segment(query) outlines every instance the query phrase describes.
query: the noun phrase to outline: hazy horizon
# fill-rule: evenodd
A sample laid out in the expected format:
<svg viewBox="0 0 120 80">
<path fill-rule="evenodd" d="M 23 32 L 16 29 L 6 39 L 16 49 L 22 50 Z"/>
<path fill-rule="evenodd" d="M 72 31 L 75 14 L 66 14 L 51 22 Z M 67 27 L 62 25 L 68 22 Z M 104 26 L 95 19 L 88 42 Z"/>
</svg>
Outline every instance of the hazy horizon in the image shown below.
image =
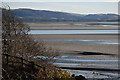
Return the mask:
<svg viewBox="0 0 120 80">
<path fill-rule="evenodd" d="M 113 14 L 120 15 L 117 13 L 90 13 L 86 14 L 78 13 L 66 12 L 62 12 L 64 13 L 77 14 L 85 15 L 94 14 L 102 15 L 103 14 Z M 38 9 L 26 8 L 16 8 L 19 9 L 29 9 L 34 10 L 38 10 Z M 50 11 L 57 12 L 61 12 L 63 11 L 59 11 L 55 10 L 57 11 L 53 10 L 43 10 L 44 11 Z M 17 9 L 12 9 L 15 10 Z M 41 10 L 41 11 L 42 11 L 42 10 Z"/>
<path fill-rule="evenodd" d="M 82 14 L 118 14 L 118 3 L 116 2 L 6 2 L 8 3 L 3 3 L 9 5 L 11 8 L 12 9 L 27 8 L 37 10 L 47 10 L 52 11 L 65 12 L 69 13 Z"/>
</svg>

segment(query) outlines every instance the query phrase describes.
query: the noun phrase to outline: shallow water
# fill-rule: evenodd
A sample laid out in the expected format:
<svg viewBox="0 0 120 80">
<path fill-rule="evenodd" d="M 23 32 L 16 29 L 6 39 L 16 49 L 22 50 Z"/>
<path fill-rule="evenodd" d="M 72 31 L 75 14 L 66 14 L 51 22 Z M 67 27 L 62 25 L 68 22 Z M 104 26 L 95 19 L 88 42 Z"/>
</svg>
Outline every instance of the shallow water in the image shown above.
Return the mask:
<svg viewBox="0 0 120 80">
<path fill-rule="evenodd" d="M 76 67 L 81 66 L 86 66 L 87 69 L 87 66 L 100 67 L 98 68 L 103 67 L 110 67 L 108 68 L 114 67 L 118 67 L 118 60 L 116 59 L 109 59 L 111 58 L 101 59 L 87 58 L 82 58 L 70 56 L 61 56 L 54 58 L 59 61 L 61 60 L 61 62 L 58 62 L 54 63 L 55 65 L 62 66 L 72 66 L 70 67 L 74 66 L 78 66 Z M 85 71 L 81 70 L 69 70 L 71 74 L 74 74 L 78 76 L 78 75 L 82 75 L 86 77 L 87 78 L 108 78 L 112 77 L 113 78 L 117 78 L 118 76 L 118 74 L 116 73 L 108 72 L 96 71 L 98 72 L 94 71 L 91 71 L 83 70 Z M 97 73 L 95 74 L 93 74 L 93 72 Z M 62 62 L 62 61 L 66 61 L 67 62 Z"/>
<path fill-rule="evenodd" d="M 118 30 L 32 30 L 28 33 L 33 34 L 118 34 Z"/>
<path fill-rule="evenodd" d="M 96 59 L 84 58 L 74 57 L 66 56 L 63 56 L 59 57 L 54 58 L 59 61 L 62 61 L 54 64 L 61 65 L 86 65 L 99 66 L 118 66 L 118 60 L 116 59 L 103 59 L 105 60 L 101 59 Z M 65 63 L 61 62 L 63 61 L 67 61 Z M 67 62 L 68 62 L 68 63 L 67 64 Z"/>
<path fill-rule="evenodd" d="M 91 64 L 85 63 L 84 64 L 82 63 L 83 64 L 77 63 L 55 63 L 53 64 L 58 65 L 62 66 L 60 65 L 64 66 L 62 65 L 67 66 L 74 66 L 72 65 L 77 66 L 100 66 L 98 67 L 103 66 L 107 66 L 112 67 L 119 66 L 116 64 L 112 64 L 114 65 L 108 64 L 99 64 L 101 63 L 94 64 L 96 63 L 93 64 L 89 63 Z"/>
<path fill-rule="evenodd" d="M 118 66 L 118 60 L 116 59 L 95 59 L 87 58 L 83 58 L 68 56 L 60 56 L 53 58 L 54 59 L 60 62 L 53 63 L 56 65 L 70 65 L 68 66 L 74 65 L 75 66 L 80 65 L 78 66 L 82 65 L 93 66 L 111 66 L 115 67 Z M 47 58 L 44 56 L 38 56 L 36 57 L 43 58 Z"/>
<path fill-rule="evenodd" d="M 120 27 L 117 25 L 101 25 L 104 27 Z"/>
<path fill-rule="evenodd" d="M 109 68 L 114 67 L 118 67 L 118 60 L 116 59 L 109 59 L 111 58 L 102 59 L 88 58 L 83 58 L 71 56 L 60 56 L 53 58 L 57 60 L 58 61 L 62 61 L 60 62 L 55 62 L 54 65 L 61 66 L 91 66 L 96 67 L 94 66 L 101 67 L 111 67 Z M 85 76 L 87 78 L 108 78 L 113 77 L 114 78 L 118 77 L 118 74 L 117 73 L 107 72 L 98 71 L 100 72 L 93 71 L 91 71 L 83 70 L 85 71 L 81 70 L 69 70 L 70 74 L 75 74 L 76 76 L 81 75 Z M 41 58 L 43 57 L 44 59 L 44 56 L 37 56 Z M 95 74 L 93 74 L 93 72 L 97 73 Z M 67 62 L 64 62 L 65 61 Z"/>
<path fill-rule="evenodd" d="M 108 24 L 103 23 L 99 25 L 94 25 L 96 24 L 92 25 L 88 24 L 76 23 L 78 24 L 72 24 L 79 27 L 83 26 L 88 27 L 97 27 L 95 28 L 100 27 L 120 27 L 116 24 L 117 25 L 111 25 L 110 23 Z"/>
</svg>

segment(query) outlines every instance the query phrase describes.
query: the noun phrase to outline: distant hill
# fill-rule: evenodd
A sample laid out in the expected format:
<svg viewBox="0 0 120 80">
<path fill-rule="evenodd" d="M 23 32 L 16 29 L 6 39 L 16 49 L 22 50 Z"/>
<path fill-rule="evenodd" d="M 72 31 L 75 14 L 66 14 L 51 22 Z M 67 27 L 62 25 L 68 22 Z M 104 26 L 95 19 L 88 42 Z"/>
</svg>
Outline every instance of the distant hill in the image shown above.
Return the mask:
<svg viewBox="0 0 120 80">
<path fill-rule="evenodd" d="M 25 9 L 17 9 L 13 10 L 13 11 L 17 17 L 21 17 L 20 18 L 24 20 L 22 21 L 117 21 L 118 19 L 118 15 L 116 14 L 90 14 L 86 15 L 78 14 L 69 13 L 61 12 L 54 11 L 40 10 Z"/>
</svg>

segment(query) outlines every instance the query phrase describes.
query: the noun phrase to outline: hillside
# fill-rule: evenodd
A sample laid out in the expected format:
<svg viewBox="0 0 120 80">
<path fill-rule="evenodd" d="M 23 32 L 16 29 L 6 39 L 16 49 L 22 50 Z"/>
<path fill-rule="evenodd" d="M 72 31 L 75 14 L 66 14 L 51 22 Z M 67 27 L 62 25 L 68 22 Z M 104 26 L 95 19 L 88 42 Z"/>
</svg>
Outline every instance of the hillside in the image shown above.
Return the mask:
<svg viewBox="0 0 120 80">
<path fill-rule="evenodd" d="M 43 10 L 39 10 L 25 9 L 17 9 L 13 10 L 16 16 L 21 18 L 22 19 L 24 20 L 22 21 L 117 21 L 118 19 L 118 15 L 116 14 L 90 14 L 86 15 L 80 14 L 67 13 L 63 12 L 51 11 Z"/>
</svg>

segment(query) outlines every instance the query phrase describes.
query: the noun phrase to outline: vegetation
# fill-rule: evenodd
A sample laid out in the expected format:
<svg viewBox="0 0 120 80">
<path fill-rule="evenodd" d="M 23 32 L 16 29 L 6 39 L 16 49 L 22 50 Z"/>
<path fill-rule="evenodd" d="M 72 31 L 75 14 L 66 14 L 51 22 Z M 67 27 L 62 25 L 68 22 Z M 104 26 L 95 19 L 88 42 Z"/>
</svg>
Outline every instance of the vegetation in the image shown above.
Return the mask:
<svg viewBox="0 0 120 80">
<path fill-rule="evenodd" d="M 58 56 L 59 52 L 58 50 L 55 50 L 49 47 L 47 47 L 43 41 L 39 41 L 39 42 L 32 39 L 31 35 L 27 33 L 31 30 L 30 29 L 29 26 L 23 23 L 23 21 L 19 18 L 15 16 L 13 12 L 9 9 L 5 9 L 5 7 L 2 11 L 2 50 L 3 54 L 7 54 L 12 56 L 19 57 L 26 60 L 31 61 L 44 67 L 48 70 L 46 71 L 49 72 L 49 70 L 53 70 L 54 71 L 56 69 L 50 69 L 56 67 L 51 64 L 56 60 L 54 60 L 52 59 L 56 56 Z M 8 80 L 15 79 L 20 80 L 26 78 L 35 78 L 41 71 L 39 68 L 34 67 L 33 69 L 29 68 L 26 66 L 21 66 L 20 64 L 16 63 L 13 62 L 18 61 L 20 61 L 15 58 L 9 58 L 13 63 L 7 63 L 6 65 L 6 59 L 9 59 L 4 56 L 3 57 L 3 79 Z M 48 75 L 46 72 L 43 76 L 43 77 L 47 77 Z M 33 74 L 35 77 L 32 77 Z M 29 63 L 26 64 L 29 65 Z M 21 70 L 22 68 L 22 72 Z M 35 69 L 35 73 L 34 71 Z"/>
<path fill-rule="evenodd" d="M 3 46 L 2 51 L 5 54 L 9 54 L 13 56 L 15 56 L 24 57 L 22 58 L 29 60 L 27 59 L 33 60 L 44 61 L 45 65 L 46 64 L 45 62 L 50 60 L 56 56 L 58 55 L 59 51 L 57 50 L 55 50 L 49 47 L 47 47 L 43 41 L 39 41 L 39 42 L 32 39 L 31 35 L 27 33 L 31 30 L 30 29 L 29 26 L 23 23 L 23 21 L 19 18 L 15 16 L 13 12 L 9 9 L 8 10 L 4 9 L 2 11 L 2 41 L 3 45 L 2 48 Z M 45 58 L 41 57 L 42 56 L 46 57 Z M 35 57 L 37 56 L 41 56 L 39 57 Z"/>
</svg>

